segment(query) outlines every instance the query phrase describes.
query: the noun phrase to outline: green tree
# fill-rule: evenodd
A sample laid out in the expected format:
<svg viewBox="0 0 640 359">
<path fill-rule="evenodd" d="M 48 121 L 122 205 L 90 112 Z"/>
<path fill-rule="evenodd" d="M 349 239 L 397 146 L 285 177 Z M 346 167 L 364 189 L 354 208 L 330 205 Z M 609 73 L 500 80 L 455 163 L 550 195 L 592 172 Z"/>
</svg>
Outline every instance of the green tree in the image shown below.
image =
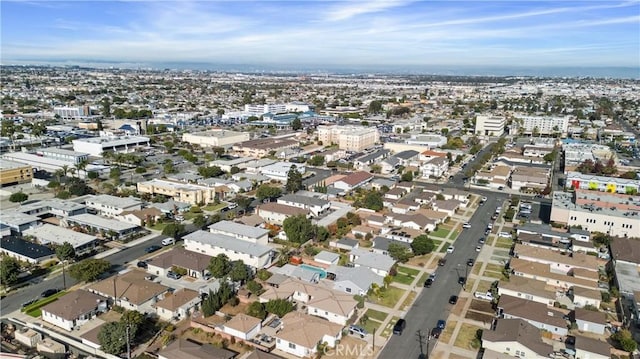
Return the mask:
<svg viewBox="0 0 640 359">
<path fill-rule="evenodd" d="M 383 203 L 382 194 L 379 192 L 374 190 L 367 193 L 366 194 L 362 202 L 362 206 L 365 208 L 373 210 L 378 211 L 383 209 Z"/>
<path fill-rule="evenodd" d="M 198 167 L 198 173 L 202 176 L 206 178 L 210 178 L 217 177 L 225 173 L 221 168 L 217 166 L 213 166 L 209 167 L 207 166 L 200 166 L 202 167 Z"/>
<path fill-rule="evenodd" d="M 412 182 L 413 180 L 413 173 L 410 171 L 406 171 L 401 177 L 401 181 L 406 182 Z"/>
<path fill-rule="evenodd" d="M 388 247 L 388 253 L 390 257 L 397 261 L 404 263 L 408 261 L 413 255 L 410 250 L 406 247 L 400 244 L 396 243 L 391 243 Z"/>
<path fill-rule="evenodd" d="M 183 224 L 173 223 L 168 223 L 163 229 L 162 234 L 171 237 L 178 239 L 179 238 L 185 233 L 185 227 Z"/>
<path fill-rule="evenodd" d="M 202 214 L 198 214 L 192 220 L 194 225 L 199 228 L 203 228 L 207 223 L 207 219 Z"/>
<path fill-rule="evenodd" d="M 76 263 L 69 267 L 69 275 L 79 281 L 84 281 L 88 282 L 93 281 L 99 278 L 100 276 L 111 268 L 111 264 L 109 261 L 102 259 L 87 259 L 80 262 Z"/>
<path fill-rule="evenodd" d="M 282 194 L 282 190 L 279 188 L 265 183 L 260 185 L 256 191 L 256 197 L 261 201 L 268 198 L 269 199 L 273 199 L 278 197 Z"/>
<path fill-rule="evenodd" d="M 314 155 L 314 156 L 310 158 L 307 162 L 309 165 L 314 166 L 321 166 L 323 165 L 325 161 L 325 157 L 321 155 Z"/>
<path fill-rule="evenodd" d="M 314 228 L 310 219 L 309 219 L 303 214 L 299 214 L 301 215 L 292 216 L 285 219 L 283 223 L 283 228 L 288 240 L 295 243 L 303 243 L 307 241 L 313 237 L 313 232 Z"/>
<path fill-rule="evenodd" d="M 326 227 L 319 226 L 315 226 L 315 240 L 319 242 L 323 242 L 329 239 L 330 235 L 330 233 L 327 229 Z"/>
<path fill-rule="evenodd" d="M 22 192 L 15 192 L 17 193 L 12 193 L 9 198 L 9 201 L 15 203 L 20 202 L 20 203 L 25 201 L 28 199 L 28 195 Z"/>
<path fill-rule="evenodd" d="M 20 266 L 19 262 L 15 258 L 8 256 L 2 256 L 0 263 L 0 280 L 2 285 L 6 286 L 14 284 L 18 279 L 18 275 L 20 272 Z"/>
<path fill-rule="evenodd" d="M 631 332 L 627 329 L 622 329 L 612 335 L 611 338 L 620 344 L 620 347 L 624 350 L 629 353 L 634 352 L 637 348 L 638 343 L 633 339 Z"/>
<path fill-rule="evenodd" d="M 300 119 L 299 118 L 295 118 L 291 123 L 291 127 L 294 131 L 298 131 L 298 130 L 302 129 L 302 124 Z"/>
<path fill-rule="evenodd" d="M 251 293 L 255 295 L 259 295 L 262 291 L 263 289 L 262 285 L 255 281 L 256 280 L 252 280 L 248 282 L 247 281 L 246 287 Z"/>
<path fill-rule="evenodd" d="M 415 255 L 422 255 L 427 254 L 432 252 L 435 247 L 434 242 L 428 236 L 423 234 L 415 238 L 411 244 L 411 247 Z"/>
<path fill-rule="evenodd" d="M 246 314 L 263 320 L 266 318 L 267 314 L 264 304 L 259 302 L 260 301 L 253 301 L 247 308 Z"/>
<path fill-rule="evenodd" d="M 220 254 L 210 259 L 210 263 L 208 269 L 212 276 L 218 278 L 223 278 L 228 274 L 231 269 L 231 265 L 228 257 L 224 254 Z"/>
<path fill-rule="evenodd" d="M 238 281 L 244 283 L 250 279 L 251 279 L 251 274 L 250 269 L 246 266 L 242 260 L 239 260 L 231 262 L 229 273 L 229 277 L 234 281 Z"/>
<path fill-rule="evenodd" d="M 74 248 L 70 243 L 65 241 L 62 245 L 57 246 L 55 249 L 56 257 L 61 261 L 67 260 L 71 260 L 75 259 L 76 255 L 75 249 Z"/>
<path fill-rule="evenodd" d="M 382 113 L 383 110 L 382 101 L 376 100 L 374 100 L 369 103 L 369 105 L 366 111 L 370 114 L 377 114 Z"/>
<path fill-rule="evenodd" d="M 116 355 L 121 354 L 126 348 L 126 343 L 125 339 L 127 333 L 126 326 L 119 322 L 108 322 L 102 326 L 98 334 L 98 338 L 100 345 L 102 351 Z"/>
<path fill-rule="evenodd" d="M 287 192 L 293 193 L 303 188 L 302 179 L 302 174 L 298 171 L 296 166 L 292 165 L 288 173 L 287 177 L 287 181 L 285 187 Z"/>
<path fill-rule="evenodd" d="M 294 305 L 289 301 L 285 299 L 275 299 L 269 301 L 265 303 L 265 308 L 267 312 L 274 314 L 281 318 L 288 313 L 294 310 Z"/>
<path fill-rule="evenodd" d="M 245 211 L 248 209 L 252 202 L 252 198 L 244 196 L 236 196 L 236 199 L 235 197 L 234 201 L 238 206 L 240 209 Z"/>
</svg>

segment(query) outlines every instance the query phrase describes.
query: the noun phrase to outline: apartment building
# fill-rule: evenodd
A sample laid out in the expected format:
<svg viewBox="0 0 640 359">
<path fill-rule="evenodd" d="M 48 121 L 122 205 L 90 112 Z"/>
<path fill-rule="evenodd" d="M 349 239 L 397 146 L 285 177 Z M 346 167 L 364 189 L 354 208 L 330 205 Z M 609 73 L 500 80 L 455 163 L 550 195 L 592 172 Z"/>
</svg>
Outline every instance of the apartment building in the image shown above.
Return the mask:
<svg viewBox="0 0 640 359">
<path fill-rule="evenodd" d="M 595 175 L 583 174 L 579 172 L 568 172 L 567 175 L 565 184 L 566 188 L 581 189 L 589 189 L 587 190 L 625 194 L 635 194 L 640 193 L 640 180 L 625 179 L 621 178 L 600 176 Z"/>
<path fill-rule="evenodd" d="M 213 224 L 208 227 L 211 233 L 215 233 L 233 237 L 239 240 L 247 241 L 253 243 L 267 245 L 269 230 L 225 220 Z"/>
<path fill-rule="evenodd" d="M 54 107 L 54 114 L 58 115 L 63 119 L 79 119 L 87 117 L 91 115 L 91 111 L 89 106 L 82 106 L 78 107 Z"/>
<path fill-rule="evenodd" d="M 561 192 L 553 192 L 551 214 L 551 221 L 571 227 L 578 226 L 591 232 L 607 233 L 613 236 L 632 237 L 636 236 L 640 227 L 640 211 L 638 207 L 640 203 L 638 196 L 628 196 L 608 194 L 604 192 L 597 193 L 599 197 L 593 198 L 591 193 L 582 193 L 577 194 Z M 630 205 L 625 204 L 628 200 Z"/>
<path fill-rule="evenodd" d="M 182 137 L 182 141 L 203 147 L 230 147 L 234 144 L 250 140 L 250 135 L 246 132 L 239 132 L 220 129 L 215 129 L 209 131 L 194 133 L 185 133 Z"/>
<path fill-rule="evenodd" d="M 242 260 L 245 264 L 259 269 L 270 265 L 274 256 L 271 248 L 261 244 L 243 240 L 239 240 L 235 237 L 199 230 L 183 237 L 186 250 L 205 254 L 213 257 L 223 253 L 231 260 Z"/>
<path fill-rule="evenodd" d="M 560 134 L 563 136 L 568 132 L 569 117 L 533 116 L 518 116 L 517 118 L 520 122 L 520 129 L 524 134 L 533 135 L 547 135 Z"/>
<path fill-rule="evenodd" d="M 122 212 L 127 211 L 140 210 L 142 207 L 142 201 L 136 198 L 130 197 L 125 198 L 103 194 L 101 195 L 89 196 L 85 201 L 86 206 L 92 209 L 102 216 L 113 217 L 120 215 Z"/>
<path fill-rule="evenodd" d="M 222 196 L 222 192 L 216 189 L 220 187 L 211 187 L 200 185 L 177 182 L 159 179 L 151 179 L 153 180 L 137 183 L 137 189 L 139 193 L 148 193 L 154 195 L 160 194 L 172 198 L 176 201 L 181 202 L 188 203 L 192 205 L 196 205 L 200 203 L 205 203 L 205 204 L 214 202 L 217 196 Z"/>
<path fill-rule="evenodd" d="M 350 151 L 359 152 L 371 147 L 379 142 L 380 136 L 379 131 L 374 127 L 348 126 L 341 126 L 336 125 L 332 126 L 318 126 L 318 140 L 322 142 L 324 145 L 337 144 L 340 149 Z"/>
<path fill-rule="evenodd" d="M 478 115 L 476 118 L 475 131 L 475 135 L 490 136 L 501 136 L 504 132 L 506 121 L 505 117 L 501 116 Z"/>
<path fill-rule="evenodd" d="M 7 186 L 16 184 L 27 183 L 31 182 L 33 175 L 33 169 L 30 165 L 26 165 L 21 163 L 10 161 L 4 159 L 0 159 L 0 186 Z"/>
</svg>

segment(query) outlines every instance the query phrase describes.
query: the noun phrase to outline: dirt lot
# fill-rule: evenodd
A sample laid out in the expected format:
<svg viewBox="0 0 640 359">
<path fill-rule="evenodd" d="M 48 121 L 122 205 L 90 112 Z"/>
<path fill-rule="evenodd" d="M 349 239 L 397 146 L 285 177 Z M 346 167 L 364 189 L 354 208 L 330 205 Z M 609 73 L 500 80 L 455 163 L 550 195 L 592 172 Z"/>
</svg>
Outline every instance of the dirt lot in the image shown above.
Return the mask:
<svg viewBox="0 0 640 359">
<path fill-rule="evenodd" d="M 476 300 L 472 300 L 471 304 L 469 309 L 472 310 L 482 312 L 490 313 L 494 313 L 495 311 L 493 310 L 491 302 L 485 301 Z"/>
<path fill-rule="evenodd" d="M 467 311 L 465 318 L 470 319 L 487 324 L 491 324 L 492 320 L 494 319 L 494 315 L 490 314 L 476 312 L 472 311 Z"/>
<path fill-rule="evenodd" d="M 457 316 L 459 316 L 461 315 L 467 300 L 469 299 L 467 298 L 459 298 L 459 299 L 456 305 L 454 305 L 451 311 L 451 313 Z"/>
</svg>

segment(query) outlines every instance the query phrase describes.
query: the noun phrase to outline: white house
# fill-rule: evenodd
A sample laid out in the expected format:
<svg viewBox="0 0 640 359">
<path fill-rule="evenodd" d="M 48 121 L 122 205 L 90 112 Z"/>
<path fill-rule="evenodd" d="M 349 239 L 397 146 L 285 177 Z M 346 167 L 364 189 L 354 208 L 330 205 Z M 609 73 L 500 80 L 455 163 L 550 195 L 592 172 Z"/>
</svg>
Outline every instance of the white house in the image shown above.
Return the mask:
<svg viewBox="0 0 640 359">
<path fill-rule="evenodd" d="M 589 289 L 581 287 L 572 287 L 573 297 L 573 302 L 576 307 L 583 307 L 587 305 L 592 306 L 596 308 L 600 308 L 602 298 L 600 290 L 594 289 Z"/>
<path fill-rule="evenodd" d="M 542 341 L 540 331 L 534 326 L 521 319 L 499 319 L 494 330 L 484 330 L 482 334 L 482 346 L 485 350 L 485 356 L 487 356 L 487 352 L 498 353 L 506 353 L 509 357 L 548 359 L 554 351 L 553 346 Z"/>
<path fill-rule="evenodd" d="M 244 340 L 248 340 L 252 339 L 259 333 L 262 328 L 262 323 L 260 319 L 247 315 L 243 313 L 239 313 L 231 319 L 222 325 L 222 331 L 225 333 Z"/>
<path fill-rule="evenodd" d="M 41 309 L 43 321 L 64 329 L 70 331 L 82 325 L 91 319 L 97 316 L 98 312 L 107 310 L 107 298 L 101 296 L 84 290 L 77 290 L 68 293 L 60 297 L 55 301 L 48 304 Z"/>
<path fill-rule="evenodd" d="M 439 178 L 445 175 L 448 170 L 449 166 L 449 162 L 447 158 L 441 157 L 436 157 L 425 163 L 420 167 L 420 171 L 422 175 L 425 179 L 430 177 Z"/>
<path fill-rule="evenodd" d="M 343 326 L 321 319 L 294 311 L 287 314 L 281 319 L 281 330 L 275 334 L 276 340 L 276 348 L 290 354 L 300 357 L 313 357 L 317 351 L 318 344 L 323 343 L 332 348 L 335 347 L 337 341 L 341 339 Z"/>
<path fill-rule="evenodd" d="M 110 217 L 114 217 L 120 214 L 124 211 L 140 210 L 142 207 L 142 201 L 132 197 L 119 197 L 103 194 L 102 195 L 90 196 L 85 201 L 85 205 L 89 208 L 94 209 L 99 215 Z"/>
<path fill-rule="evenodd" d="M 273 250 L 269 247 L 261 244 L 240 240 L 236 238 L 225 235 L 199 230 L 183 237 L 185 248 L 190 251 L 206 254 L 210 256 L 216 256 L 219 254 L 224 254 L 231 260 L 241 260 L 247 265 L 257 268 L 263 268 L 271 264 L 273 257 Z"/>
<path fill-rule="evenodd" d="M 282 182 L 286 182 L 288 178 L 288 173 L 294 165 L 298 173 L 303 174 L 307 171 L 303 164 L 299 164 L 287 162 L 277 162 L 272 164 L 264 166 L 259 169 L 259 173 L 269 178 L 277 180 Z"/>
<path fill-rule="evenodd" d="M 277 203 L 280 204 L 309 210 L 310 213 L 314 216 L 319 216 L 329 210 L 331 205 L 329 201 L 314 197 L 295 194 L 287 194 L 277 199 Z"/>
<path fill-rule="evenodd" d="M 370 181 L 374 176 L 367 172 L 354 172 L 337 181 L 333 183 L 333 186 L 338 189 L 342 190 L 346 192 L 350 191 L 365 184 Z"/>
<path fill-rule="evenodd" d="M 506 295 L 524 299 L 544 304 L 552 307 L 556 299 L 555 291 L 547 290 L 545 282 L 518 276 L 511 276 L 509 281 L 500 281 L 498 285 L 498 295 Z"/>
<path fill-rule="evenodd" d="M 607 359 L 611 358 L 611 348 L 610 344 L 605 341 L 603 341 L 587 337 L 576 335 L 575 338 L 575 349 L 576 353 L 575 357 L 582 359 Z"/>
<path fill-rule="evenodd" d="M 168 294 L 161 300 L 155 303 L 156 314 L 163 320 L 168 321 L 177 321 L 188 317 L 192 313 L 194 309 L 201 301 L 200 295 L 197 291 L 186 288 L 176 290 L 173 294 Z"/>
<path fill-rule="evenodd" d="M 309 218 L 311 215 L 310 211 L 307 209 L 289 206 L 273 202 L 262 204 L 257 207 L 256 210 L 257 215 L 261 217 L 264 221 L 270 224 L 278 225 L 282 226 L 285 219 L 292 216 L 300 215 L 304 215 Z"/>
<path fill-rule="evenodd" d="M 208 227 L 211 233 L 220 234 L 236 238 L 240 240 L 263 245 L 267 245 L 269 230 L 261 228 L 225 220 L 213 224 Z"/>
<path fill-rule="evenodd" d="M 376 274 L 367 268 L 363 267 L 345 267 L 333 265 L 326 269 L 327 274 L 334 276 L 333 289 L 351 294 L 352 295 L 365 295 L 374 283 L 379 286 L 383 286 L 383 277 Z"/>
<path fill-rule="evenodd" d="M 565 336 L 568 334 L 567 323 L 562 312 L 553 309 L 544 304 L 506 295 L 502 295 L 499 300 L 498 307 L 498 312 L 506 319 L 522 319 L 541 330 L 545 330 L 556 336 Z"/>
<path fill-rule="evenodd" d="M 597 334 L 604 335 L 607 323 L 606 314 L 603 312 L 589 310 L 581 308 L 576 308 L 574 313 L 575 315 L 575 321 L 577 325 L 579 331 L 584 332 L 588 332 Z"/>
<path fill-rule="evenodd" d="M 350 259 L 353 263 L 355 267 L 363 267 L 368 268 L 377 274 L 383 277 L 389 274 L 391 267 L 395 264 L 395 260 L 388 256 L 371 252 L 358 248 L 353 248 L 350 253 Z"/>
</svg>

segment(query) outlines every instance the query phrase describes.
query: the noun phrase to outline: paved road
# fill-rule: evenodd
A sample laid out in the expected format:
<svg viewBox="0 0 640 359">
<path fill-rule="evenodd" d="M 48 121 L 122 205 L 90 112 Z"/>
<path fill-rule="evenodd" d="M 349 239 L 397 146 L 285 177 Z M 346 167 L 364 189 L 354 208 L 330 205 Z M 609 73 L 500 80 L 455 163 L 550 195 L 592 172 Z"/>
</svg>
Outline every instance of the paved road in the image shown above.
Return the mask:
<svg viewBox="0 0 640 359">
<path fill-rule="evenodd" d="M 461 287 L 457 282 L 458 276 L 465 276 L 466 261 L 470 258 L 476 259 L 478 253 L 475 249 L 478 244 L 478 239 L 484 236 L 484 230 L 496 207 L 507 199 L 507 195 L 494 192 L 492 196 L 488 196 L 487 202 L 475 212 L 470 221 L 471 228 L 463 231 L 454 243 L 455 251 L 446 255 L 447 261 L 446 265 L 437 268 L 437 277 L 433 286 L 422 291 L 411 308 L 406 314 L 407 326 L 402 335 L 393 335 L 386 345 L 379 358 L 418 358 L 420 354 L 420 348 L 416 334 L 419 329 L 425 334 L 430 332 L 440 318 L 446 320 L 452 307 L 448 302 L 449 296 L 460 293 Z M 432 340 L 429 344 L 429 351 L 436 345 Z M 426 344 L 423 349 L 426 351 Z"/>
<path fill-rule="evenodd" d="M 22 288 L 16 292 L 8 295 L 0 301 L 1 316 L 5 317 L 15 310 L 20 309 L 21 305 L 31 299 L 38 298 L 44 290 L 52 288 L 63 288 L 63 279 L 61 273 L 43 280 L 42 277 L 37 279 L 35 283 Z M 135 246 L 127 248 L 104 258 L 112 263 L 114 271 L 123 269 L 125 264 L 138 259 L 146 254 L 145 248 L 154 244 L 161 245 L 161 240 L 167 236 L 159 235 Z M 71 287 L 77 283 L 75 280 L 67 275 L 66 280 L 67 287 Z"/>
</svg>

